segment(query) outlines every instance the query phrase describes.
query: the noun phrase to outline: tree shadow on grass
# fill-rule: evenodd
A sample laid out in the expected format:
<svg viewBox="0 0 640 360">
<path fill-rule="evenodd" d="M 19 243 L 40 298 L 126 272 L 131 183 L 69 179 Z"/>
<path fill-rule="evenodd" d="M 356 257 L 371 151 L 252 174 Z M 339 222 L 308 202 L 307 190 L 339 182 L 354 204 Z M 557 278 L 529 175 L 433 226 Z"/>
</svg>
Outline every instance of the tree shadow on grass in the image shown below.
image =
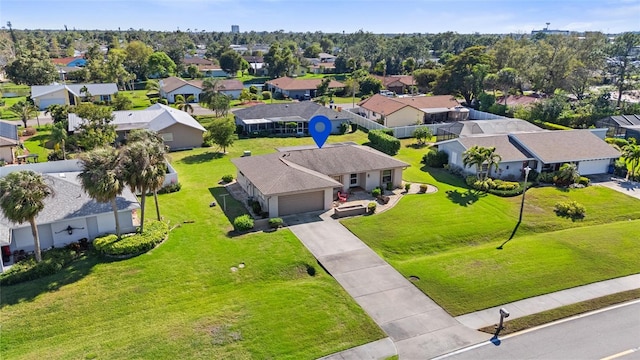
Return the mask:
<svg viewBox="0 0 640 360">
<path fill-rule="evenodd" d="M 94 266 L 100 263 L 107 263 L 117 261 L 117 259 L 109 259 L 101 256 L 95 251 L 89 250 L 83 255 L 56 273 L 48 276 L 12 285 L 3 285 L 0 294 L 0 308 L 22 302 L 34 300 L 39 295 L 44 293 L 57 291 L 64 286 L 74 283 L 82 279 L 89 274 Z"/>
<path fill-rule="evenodd" d="M 458 205 L 466 207 L 478 201 L 481 197 L 485 197 L 486 193 L 477 192 L 470 189 L 465 192 L 462 192 L 457 190 L 450 190 L 446 191 L 447 198 Z"/>
<path fill-rule="evenodd" d="M 404 147 L 415 149 L 419 149 L 430 148 L 430 144 L 426 143 L 410 143 L 412 144 L 408 144 Z"/>
<path fill-rule="evenodd" d="M 421 171 L 429 173 L 436 181 L 446 184 L 467 189 L 468 187 L 465 182 L 460 176 L 452 174 L 444 168 L 436 168 L 430 167 L 425 165 L 420 168 Z"/>
<path fill-rule="evenodd" d="M 181 160 L 186 164 L 198 164 L 221 158 L 225 155 L 219 152 L 217 152 L 209 151 L 204 153 L 195 155 L 191 155 L 184 158 Z"/>
</svg>

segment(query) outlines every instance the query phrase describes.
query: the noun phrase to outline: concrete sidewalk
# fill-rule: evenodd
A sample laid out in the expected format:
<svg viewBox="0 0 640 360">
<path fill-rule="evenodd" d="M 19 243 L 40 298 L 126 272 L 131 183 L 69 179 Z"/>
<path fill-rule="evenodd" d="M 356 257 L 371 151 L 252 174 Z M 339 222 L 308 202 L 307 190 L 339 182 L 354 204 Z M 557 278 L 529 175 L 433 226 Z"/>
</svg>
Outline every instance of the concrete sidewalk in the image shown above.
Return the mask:
<svg viewBox="0 0 640 360">
<path fill-rule="evenodd" d="M 400 359 L 423 359 L 435 357 L 486 340 L 491 336 L 468 328 L 457 321 L 417 288 L 338 222 L 326 213 L 322 215 L 307 214 L 284 218 L 290 229 L 324 267 L 388 335 L 396 346 Z M 382 353 L 374 357 L 359 357 L 352 353 L 354 359 L 385 359 Z"/>
<path fill-rule="evenodd" d="M 510 315 L 508 319 L 509 320 L 541 312 L 555 308 L 580 302 L 616 293 L 640 288 L 640 274 L 637 274 L 628 276 L 604 281 L 590 284 L 530 298 L 499 306 L 463 315 L 456 317 L 456 320 L 470 328 L 476 329 L 497 324 L 499 320 L 499 309 L 503 307 L 509 311 Z"/>
</svg>

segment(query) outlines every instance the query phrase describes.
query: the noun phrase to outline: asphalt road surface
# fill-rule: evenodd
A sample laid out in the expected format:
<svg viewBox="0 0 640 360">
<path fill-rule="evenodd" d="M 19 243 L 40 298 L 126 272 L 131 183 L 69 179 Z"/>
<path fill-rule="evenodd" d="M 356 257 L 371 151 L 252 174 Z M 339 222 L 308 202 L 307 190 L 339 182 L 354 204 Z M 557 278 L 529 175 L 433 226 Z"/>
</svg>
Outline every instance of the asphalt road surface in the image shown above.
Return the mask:
<svg viewBox="0 0 640 360">
<path fill-rule="evenodd" d="M 469 359 L 560 359 L 564 360 L 575 359 L 621 359 L 625 360 L 640 359 L 640 299 L 632 302 L 616 306 L 593 313 L 507 336 L 487 342 L 441 357 L 448 360 Z"/>
</svg>

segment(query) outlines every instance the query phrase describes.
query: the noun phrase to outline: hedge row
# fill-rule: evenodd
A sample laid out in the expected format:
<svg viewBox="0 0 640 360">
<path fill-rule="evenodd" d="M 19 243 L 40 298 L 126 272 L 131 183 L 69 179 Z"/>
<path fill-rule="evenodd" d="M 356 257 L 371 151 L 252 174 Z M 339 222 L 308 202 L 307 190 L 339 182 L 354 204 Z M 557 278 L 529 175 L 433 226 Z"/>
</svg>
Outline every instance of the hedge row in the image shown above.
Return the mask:
<svg viewBox="0 0 640 360">
<path fill-rule="evenodd" d="M 167 223 L 156 221 L 152 221 L 145 225 L 145 229 L 144 233 L 131 235 L 118 239 L 116 235 L 112 234 L 94 239 L 94 248 L 98 251 L 103 254 L 114 256 L 118 256 L 137 255 L 150 250 L 165 239 L 168 235 L 169 229 Z"/>
<path fill-rule="evenodd" d="M 0 274 L 0 285 L 10 285 L 36 279 L 56 273 L 66 266 L 79 256 L 79 253 L 68 248 L 57 248 L 42 252 L 42 261 L 38 264 L 33 257 L 20 261 L 15 264 L 7 271 Z"/>
<path fill-rule="evenodd" d="M 401 145 L 399 140 L 391 135 L 382 130 L 371 130 L 368 134 L 368 138 L 371 147 L 382 152 L 392 156 L 396 155 L 400 149 Z"/>
</svg>

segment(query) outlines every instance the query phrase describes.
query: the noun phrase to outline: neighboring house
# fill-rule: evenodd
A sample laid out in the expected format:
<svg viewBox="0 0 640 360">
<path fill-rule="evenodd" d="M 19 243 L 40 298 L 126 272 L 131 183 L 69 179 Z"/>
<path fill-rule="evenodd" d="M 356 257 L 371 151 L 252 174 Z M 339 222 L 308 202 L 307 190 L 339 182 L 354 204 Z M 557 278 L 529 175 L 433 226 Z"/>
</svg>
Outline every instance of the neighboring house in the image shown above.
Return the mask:
<svg viewBox="0 0 640 360">
<path fill-rule="evenodd" d="M 260 156 L 250 156 L 232 159 L 237 168 L 237 181 L 247 194 L 260 203 L 263 210 L 267 211 L 269 217 L 273 217 L 331 209 L 336 191 L 347 191 L 351 188 L 359 187 L 369 191 L 379 186 L 385 187 L 388 182 L 394 188 L 402 185 L 402 173 L 408 164 L 368 147 L 351 144 L 328 144 L 321 148 L 310 147 L 279 149 L 279 152 Z"/>
<path fill-rule="evenodd" d="M 530 106 L 542 100 L 540 96 L 535 94 L 533 95 L 508 95 L 506 101 L 507 99 L 507 107 L 525 106 L 524 107 Z M 505 104 L 504 96 L 503 96 L 496 99 L 496 103 L 503 105 Z"/>
<path fill-rule="evenodd" d="M 603 174 L 609 172 L 609 167 L 621 154 L 592 131 L 585 129 L 582 130 L 519 132 L 486 136 L 474 136 L 462 137 L 437 143 L 438 149 L 447 152 L 449 156 L 449 165 L 464 168 L 463 161 L 463 153 L 473 146 L 496 147 L 496 153 L 502 157 L 496 176 L 500 177 L 515 176 L 517 179 L 527 165 L 538 172 L 546 172 L 557 171 L 564 163 L 572 163 L 576 164 L 581 175 L 588 175 Z M 464 172 L 475 173 L 475 168 L 465 168 Z"/>
<path fill-rule="evenodd" d="M 336 56 L 326 53 L 320 53 L 317 58 L 305 58 L 312 64 L 309 68 L 310 72 L 316 74 L 335 73 L 335 62 Z"/>
<path fill-rule="evenodd" d="M 196 65 L 198 69 L 203 75 L 205 77 L 228 77 L 231 75 L 221 69 L 219 65 L 214 64 L 214 62 L 203 58 L 192 57 L 183 59 L 183 63 L 185 67 L 192 65 Z"/>
<path fill-rule="evenodd" d="M 115 220 L 113 211 L 110 203 L 101 203 L 94 200 L 84 191 L 77 176 L 81 168 L 77 160 L 11 166 L 2 168 L 1 176 L 5 176 L 10 172 L 29 169 L 43 174 L 45 181 L 52 187 L 54 194 L 44 200 L 45 207 L 36 217 L 41 248 L 45 250 L 54 247 L 60 247 L 84 238 L 91 240 L 104 234 L 115 233 Z M 29 222 L 16 224 L 11 222 L 0 213 L 0 246 L 8 247 L 11 252 L 22 250 L 29 252 L 34 251 L 34 243 Z M 136 197 L 126 186 L 121 194 L 117 198 L 118 216 L 122 234 L 134 232 L 136 227 L 133 214 L 140 206 Z M 13 259 L 7 262 L 2 265 L 12 265 Z M 62 168 L 70 168 L 76 171 L 60 170 Z"/>
<path fill-rule="evenodd" d="M 86 66 L 87 61 L 86 60 L 83 56 L 73 56 L 75 57 L 55 58 L 51 59 L 51 60 L 54 64 L 54 65 L 62 67 L 82 67 Z"/>
<path fill-rule="evenodd" d="M 247 134 L 251 134 L 255 132 L 263 132 L 279 134 L 288 133 L 299 134 L 304 135 L 308 134 L 308 123 L 311 118 L 317 115 L 323 115 L 330 119 L 332 126 L 331 133 L 335 134 L 339 133 L 340 125 L 345 122 L 349 122 L 349 118 L 341 112 L 337 112 L 333 110 L 313 102 L 307 101 L 300 102 L 273 104 L 263 104 L 245 108 L 234 111 L 236 125 L 243 127 L 243 132 Z M 286 125 L 291 123 L 296 123 L 295 127 Z"/>
<path fill-rule="evenodd" d="M 118 89 L 116 83 L 92 84 L 59 84 L 55 83 L 51 85 L 31 86 L 31 97 L 36 105 L 40 110 L 44 110 L 49 106 L 54 104 L 63 105 L 75 105 L 81 102 L 81 101 L 86 94 L 80 90 L 86 87 L 93 101 L 97 101 L 110 102 L 113 95 L 117 93 Z"/>
<path fill-rule="evenodd" d="M 607 128 L 607 136 L 612 137 L 623 137 L 627 139 L 632 138 L 636 138 L 636 140 L 640 141 L 640 115 L 619 115 L 617 116 L 610 116 L 600 120 L 596 123 L 596 127 Z"/>
<path fill-rule="evenodd" d="M 182 95 L 186 99 L 193 95 L 193 102 L 200 102 L 200 95 L 203 90 L 203 80 L 198 79 L 189 81 L 176 77 L 169 77 L 164 79 L 160 80 L 160 95 L 170 103 L 175 103 L 175 97 L 178 95 Z M 233 99 L 238 99 L 244 86 L 239 80 L 231 79 L 227 79 L 225 80 L 219 80 L 219 92 L 224 94 Z"/>
<path fill-rule="evenodd" d="M 60 77 L 59 76 L 60 81 L 65 81 L 69 78 L 69 74 L 78 72 L 83 70 L 83 68 L 75 66 L 73 67 L 65 67 L 67 66 L 62 67 L 58 66 L 59 67 L 56 67 Z"/>
<path fill-rule="evenodd" d="M 16 159 L 15 154 L 15 148 L 20 144 L 18 135 L 17 124 L 5 122 L 0 120 L 0 162 L 3 162 L 7 164 L 11 164 L 15 162 Z"/>
<path fill-rule="evenodd" d="M 410 75 L 392 75 L 384 77 L 377 75 L 373 75 L 374 77 L 382 82 L 384 88 L 395 93 L 399 95 L 411 93 L 411 87 L 415 85 L 414 77 Z"/>
<path fill-rule="evenodd" d="M 160 104 L 155 104 L 144 110 L 134 110 L 114 111 L 112 124 L 116 126 L 116 131 L 118 135 L 118 140 L 125 140 L 128 132 L 135 129 L 148 129 L 157 132 L 163 139 L 166 145 L 172 150 L 189 149 L 202 146 L 203 140 L 203 135 L 206 130 L 201 124 L 190 115 L 183 111 Z M 75 132 L 84 120 L 71 112 L 68 117 L 69 121 L 68 128 L 69 132 Z"/>
<path fill-rule="evenodd" d="M 437 142 L 441 141 L 448 140 L 460 137 L 465 137 L 483 135 L 490 135 L 507 134 L 521 132 L 528 132 L 545 131 L 545 130 L 527 121 L 519 119 L 506 119 L 480 120 L 471 120 L 456 122 L 442 126 L 437 129 Z"/>
<path fill-rule="evenodd" d="M 359 103 L 360 109 L 365 115 L 369 119 L 377 121 L 388 127 L 398 127 L 415 125 L 420 124 L 427 124 L 442 123 L 467 120 L 469 115 L 469 110 L 461 106 L 455 98 L 449 95 L 429 96 L 421 96 L 389 97 L 377 94 Z"/>
<path fill-rule="evenodd" d="M 265 69 L 264 58 L 261 56 L 243 56 L 243 59 L 248 62 L 250 68 L 254 70 L 253 71 L 255 75 L 265 75 L 266 73 Z"/>
<path fill-rule="evenodd" d="M 322 79 L 298 79 L 287 77 L 283 77 L 271 80 L 266 83 L 268 90 L 274 94 L 281 93 L 282 95 L 292 99 L 303 99 L 306 97 L 315 97 L 316 95 L 317 87 L 322 83 Z M 329 89 L 335 89 L 344 88 L 344 84 L 335 80 L 331 80 L 329 84 Z"/>
</svg>

